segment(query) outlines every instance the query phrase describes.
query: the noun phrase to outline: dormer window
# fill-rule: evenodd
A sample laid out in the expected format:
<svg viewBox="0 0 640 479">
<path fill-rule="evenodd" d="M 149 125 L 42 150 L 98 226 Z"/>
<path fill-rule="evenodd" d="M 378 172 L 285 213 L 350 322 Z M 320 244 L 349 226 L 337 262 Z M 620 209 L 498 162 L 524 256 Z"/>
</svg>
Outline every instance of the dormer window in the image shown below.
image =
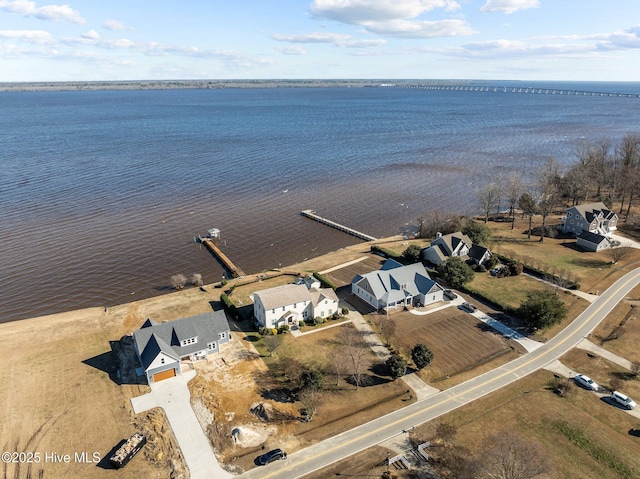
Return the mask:
<svg viewBox="0 0 640 479">
<path fill-rule="evenodd" d="M 165 364 L 165 358 L 161 358 L 160 362 L 162 363 L 160 364 Z"/>
</svg>

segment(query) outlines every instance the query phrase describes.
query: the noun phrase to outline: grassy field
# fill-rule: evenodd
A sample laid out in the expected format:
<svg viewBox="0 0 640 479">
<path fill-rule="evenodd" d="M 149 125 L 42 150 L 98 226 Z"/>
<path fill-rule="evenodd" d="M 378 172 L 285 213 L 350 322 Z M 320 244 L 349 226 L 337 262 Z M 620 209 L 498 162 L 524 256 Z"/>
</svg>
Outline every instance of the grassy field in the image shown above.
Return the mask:
<svg viewBox="0 0 640 479">
<path fill-rule="evenodd" d="M 552 372 L 538 371 L 494 393 L 465 406 L 434 421 L 418 427 L 411 434 L 414 444 L 430 440 L 435 446 L 428 449 L 433 463 L 446 469 L 447 457 L 454 447 L 464 452 L 463 458 L 482 456 L 488 438 L 495 433 L 514 430 L 540 446 L 549 459 L 552 470 L 549 474 L 537 476 L 541 479 L 602 479 L 635 479 L 640 476 L 640 459 L 637 454 L 640 438 L 629 433 L 640 426 L 639 421 L 635 418 L 601 400 L 595 395 L 577 387 L 569 397 L 560 397 L 552 391 L 548 384 L 554 379 Z M 383 471 L 379 465 L 382 449 L 378 446 L 361 453 L 358 461 L 343 462 L 352 477 L 366 476 L 371 471 Z M 445 443 L 436 433 L 437 423 L 446 423 L 456 427 L 457 433 L 453 440 Z M 339 468 L 335 465 L 307 477 L 311 478 L 332 477 Z M 409 478 L 410 472 L 393 471 L 400 478 Z"/>
<path fill-rule="evenodd" d="M 488 226 L 493 230 L 493 241 L 489 248 L 493 251 L 533 266 L 546 272 L 559 275 L 578 282 L 582 291 L 589 292 L 602 291 L 634 266 L 640 259 L 640 250 L 634 250 L 627 256 L 613 266 L 610 254 L 606 251 L 596 253 L 580 251 L 575 245 L 575 239 L 559 239 L 545 238 L 543 243 L 539 243 L 539 236 L 528 239 L 525 232 L 528 227 L 528 219 L 518 219 L 512 231 L 510 223 L 501 223 L 489 222 Z M 559 224 L 559 217 L 548 218 L 547 225 Z"/>
<path fill-rule="evenodd" d="M 520 304 L 526 300 L 527 293 L 533 291 L 552 290 L 552 286 L 526 275 L 511 276 L 503 278 L 492 277 L 488 272 L 483 273 L 476 273 L 472 281 L 465 285 L 470 292 L 477 292 L 498 305 L 507 306 L 513 308 L 517 308 Z"/>
</svg>

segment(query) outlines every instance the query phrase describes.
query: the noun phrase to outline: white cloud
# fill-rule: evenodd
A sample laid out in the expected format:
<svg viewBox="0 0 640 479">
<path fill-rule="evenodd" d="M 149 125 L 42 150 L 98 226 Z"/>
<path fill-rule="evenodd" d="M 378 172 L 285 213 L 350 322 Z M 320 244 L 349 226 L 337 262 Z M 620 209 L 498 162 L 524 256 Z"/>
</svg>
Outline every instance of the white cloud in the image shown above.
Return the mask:
<svg viewBox="0 0 640 479">
<path fill-rule="evenodd" d="M 325 43 L 334 44 L 339 42 L 348 40 L 352 36 L 345 34 L 338 34 L 319 32 L 314 33 L 304 34 L 273 34 L 272 38 L 278 41 L 293 43 Z"/>
<path fill-rule="evenodd" d="M 460 9 L 460 4 L 454 0 L 314 0 L 311 6 L 311 11 L 314 16 L 364 27 L 369 32 L 379 35 L 406 38 L 430 38 L 469 35 L 477 33 L 461 19 L 449 19 L 433 21 L 418 19 L 420 15 L 435 9 L 443 9 L 450 12 Z"/>
<path fill-rule="evenodd" d="M 123 23 L 119 21 L 112 19 L 108 19 L 103 22 L 102 26 L 106 29 L 113 31 L 133 30 L 133 28 L 128 27 Z"/>
<path fill-rule="evenodd" d="M 387 42 L 382 39 L 359 40 L 353 39 L 352 35 L 344 34 L 339 34 L 319 32 L 304 34 L 273 34 L 272 38 L 277 41 L 302 44 L 321 43 L 331 44 L 339 47 L 356 48 L 364 48 L 380 46 Z"/>
<path fill-rule="evenodd" d="M 365 22 L 375 22 L 399 19 L 414 18 L 425 12 L 438 8 L 443 8 L 447 10 L 456 10 L 461 7 L 456 0 L 396 0 L 392 1 L 386 0 L 314 0 L 310 8 L 311 13 L 315 16 L 350 24 L 361 24 Z"/>
<path fill-rule="evenodd" d="M 487 0 L 480 10 L 482 12 L 499 12 L 507 14 L 510 14 L 520 10 L 524 10 L 539 7 L 539 0 Z"/>
<path fill-rule="evenodd" d="M 294 45 L 290 46 L 282 47 L 278 47 L 275 49 L 285 55 L 306 55 L 307 51 L 302 47 L 298 45 Z"/>
<path fill-rule="evenodd" d="M 23 41 L 35 44 L 47 44 L 52 43 L 52 37 L 50 33 L 45 31 L 39 30 L 0 30 L 0 38 Z"/>
<path fill-rule="evenodd" d="M 426 38 L 447 37 L 469 35 L 475 34 L 475 31 L 463 21 L 455 19 L 450 20 L 430 21 L 418 21 L 396 20 L 386 22 L 368 23 L 363 25 L 368 31 L 382 35 L 405 38 Z"/>
<path fill-rule="evenodd" d="M 82 34 L 82 38 L 84 38 L 90 40 L 99 40 L 100 36 L 95 30 L 90 30 Z"/>
<path fill-rule="evenodd" d="M 86 24 L 86 20 L 80 16 L 79 12 L 73 9 L 68 5 L 46 5 L 41 7 L 37 7 L 35 2 L 28 0 L 0 0 L 0 9 L 9 12 L 24 16 L 33 16 L 44 20 L 55 21 L 67 21 L 78 24 Z"/>
<path fill-rule="evenodd" d="M 597 45 L 600 50 L 617 50 L 640 49 L 640 25 L 635 25 L 626 30 L 606 35 L 601 37 L 601 41 Z"/>
</svg>

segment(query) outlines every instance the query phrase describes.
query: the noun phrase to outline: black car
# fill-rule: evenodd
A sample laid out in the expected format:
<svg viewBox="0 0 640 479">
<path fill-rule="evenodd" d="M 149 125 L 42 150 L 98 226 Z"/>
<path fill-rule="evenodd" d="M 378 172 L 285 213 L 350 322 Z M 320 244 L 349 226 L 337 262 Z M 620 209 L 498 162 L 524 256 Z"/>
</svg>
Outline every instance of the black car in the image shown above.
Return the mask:
<svg viewBox="0 0 640 479">
<path fill-rule="evenodd" d="M 443 296 L 449 300 L 455 300 L 458 296 L 450 290 L 444 290 L 443 295 Z"/>
<path fill-rule="evenodd" d="M 270 451 L 262 455 L 258 459 L 258 463 L 261 465 L 266 465 L 278 459 L 283 460 L 287 458 L 287 453 L 278 448 Z"/>
</svg>

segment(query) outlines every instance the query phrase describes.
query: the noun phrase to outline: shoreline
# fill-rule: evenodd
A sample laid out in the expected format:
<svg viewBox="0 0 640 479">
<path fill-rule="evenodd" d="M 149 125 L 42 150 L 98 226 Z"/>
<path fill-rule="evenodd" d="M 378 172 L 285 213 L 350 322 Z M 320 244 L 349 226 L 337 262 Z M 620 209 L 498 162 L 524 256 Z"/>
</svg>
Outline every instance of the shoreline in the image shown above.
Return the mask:
<svg viewBox="0 0 640 479">
<path fill-rule="evenodd" d="M 225 289 L 216 286 L 220 283 L 211 283 L 203 285 L 207 292 L 201 291 L 199 287 L 190 286 L 181 290 L 173 290 L 149 297 L 128 302 L 111 305 L 91 306 L 42 315 L 0 322 L 0 330 L 6 330 L 11 325 L 16 325 L 26 323 L 33 324 L 37 323 L 49 325 L 57 321 L 64 323 L 74 318 L 89 317 L 96 319 L 103 318 L 113 318 L 125 313 L 128 308 L 135 304 L 158 311 L 164 309 L 163 303 L 199 301 L 205 301 L 208 307 L 211 299 L 219 301 L 220 295 Z M 267 270 L 299 273 L 327 269 L 321 266 L 327 264 L 335 266 L 354 259 L 350 257 L 370 251 L 371 245 L 392 243 L 400 241 L 408 241 L 398 235 L 367 242 L 358 243 L 293 264 Z M 228 279 L 227 288 L 238 282 L 243 282 L 250 278 L 256 279 L 265 272 L 250 273 L 240 278 Z M 344 261 L 339 261 L 339 257 L 344 257 Z M 164 319 L 177 319 L 178 316 Z M 188 296 L 183 298 L 178 296 Z"/>
</svg>

